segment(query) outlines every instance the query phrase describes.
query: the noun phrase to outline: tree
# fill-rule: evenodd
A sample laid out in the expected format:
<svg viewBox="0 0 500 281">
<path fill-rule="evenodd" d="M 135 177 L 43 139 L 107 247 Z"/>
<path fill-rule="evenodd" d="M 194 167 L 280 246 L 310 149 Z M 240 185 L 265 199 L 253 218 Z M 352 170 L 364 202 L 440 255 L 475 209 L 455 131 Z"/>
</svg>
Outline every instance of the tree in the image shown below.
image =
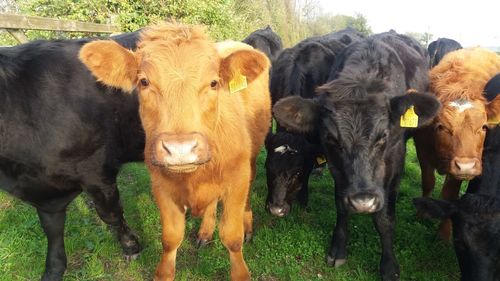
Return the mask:
<svg viewBox="0 0 500 281">
<path fill-rule="evenodd" d="M 414 32 L 408 32 L 404 34 L 414 38 L 416 40 L 421 44 L 426 47 L 428 46 L 428 45 L 431 41 L 433 37 L 434 36 L 430 33 L 426 32 L 422 33 Z"/>
</svg>

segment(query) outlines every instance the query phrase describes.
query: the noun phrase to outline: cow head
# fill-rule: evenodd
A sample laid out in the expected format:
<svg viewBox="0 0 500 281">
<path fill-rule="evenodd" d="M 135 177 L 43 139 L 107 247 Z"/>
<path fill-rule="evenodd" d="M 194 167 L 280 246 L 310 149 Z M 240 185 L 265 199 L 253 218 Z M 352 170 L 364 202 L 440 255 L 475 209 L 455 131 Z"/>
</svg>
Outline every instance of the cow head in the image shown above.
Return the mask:
<svg viewBox="0 0 500 281">
<path fill-rule="evenodd" d="M 430 80 L 429 89 L 442 102 L 442 108 L 432 125 L 434 132 L 435 147 L 438 172 L 450 175 L 460 180 L 469 180 L 482 173 L 482 163 L 481 159 L 486 132 L 489 126 L 495 126 L 500 119 L 500 97 L 493 98 L 483 95 L 488 80 L 500 71 L 500 57 L 493 52 L 479 48 L 463 49 L 448 53 L 437 66 L 432 69 L 429 75 Z"/>
<path fill-rule="evenodd" d="M 305 99 L 298 97 L 291 97 L 283 99 L 277 102 L 273 109 L 276 120 L 283 126 L 291 131 L 317 135 L 321 141 L 328 161 L 330 170 L 336 182 L 337 190 L 342 186 L 341 196 L 344 203 L 354 212 L 376 212 L 384 206 L 387 164 L 399 169 L 404 160 L 404 129 L 400 127 L 400 118 L 412 105 L 418 117 L 418 127 L 431 121 L 439 108 L 439 102 L 430 95 L 414 93 L 390 98 L 383 94 L 384 87 L 379 87 L 372 85 L 365 88 L 360 87 L 347 89 L 335 80 L 320 88 L 327 93 L 322 93 L 318 99 Z M 342 97 L 346 91 L 352 92 L 348 98 Z M 371 94 L 366 93 L 372 91 L 378 92 Z"/>
<path fill-rule="evenodd" d="M 459 200 L 454 202 L 437 200 L 428 198 L 420 198 L 414 199 L 414 203 L 419 212 L 428 217 L 442 219 L 451 218 L 453 225 L 453 233 L 454 247 L 459 264 L 462 276 L 461 281 L 468 281 L 478 280 L 489 281 L 500 280 L 500 233 L 500 198 L 492 196 L 480 194 L 466 194 Z"/>
<path fill-rule="evenodd" d="M 148 28 L 141 33 L 141 38 L 136 51 L 127 50 L 113 41 L 96 41 L 85 45 L 80 52 L 80 58 L 98 80 L 108 85 L 130 91 L 135 88 L 139 93 L 140 115 L 146 136 L 145 161 L 149 166 L 171 173 L 190 173 L 209 161 L 217 148 L 214 140 L 221 137 L 215 135 L 216 127 L 220 125 L 218 121 L 221 115 L 239 120 L 234 112 L 219 112 L 219 104 L 230 95 L 237 95 L 237 92 L 230 93 L 229 83 L 244 76 L 249 84 L 259 75 L 268 71 L 269 62 L 265 55 L 245 44 L 235 42 L 231 48 L 228 43 L 218 45 L 208 39 L 202 27 L 169 23 Z"/>
<path fill-rule="evenodd" d="M 267 158 L 265 163 L 268 192 L 266 203 L 266 209 L 272 214 L 279 217 L 287 215 L 289 213 L 292 203 L 297 196 L 298 192 L 308 184 L 308 179 L 314 164 L 314 156 L 317 152 L 314 146 L 306 140 L 304 136 L 285 132 L 278 132 L 275 134 L 269 134 L 266 139 Z"/>
</svg>

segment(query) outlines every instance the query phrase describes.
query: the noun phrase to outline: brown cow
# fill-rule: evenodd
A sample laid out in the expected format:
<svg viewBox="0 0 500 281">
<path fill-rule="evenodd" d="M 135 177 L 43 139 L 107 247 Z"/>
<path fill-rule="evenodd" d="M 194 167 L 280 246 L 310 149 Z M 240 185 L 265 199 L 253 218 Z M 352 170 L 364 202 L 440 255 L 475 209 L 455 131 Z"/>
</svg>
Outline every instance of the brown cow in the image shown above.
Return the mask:
<svg viewBox="0 0 500 281">
<path fill-rule="evenodd" d="M 100 81 L 108 85 L 128 90 L 137 87 L 140 99 L 140 115 L 146 136 L 145 161 L 151 175 L 153 193 L 161 214 L 163 254 L 156 270 L 155 280 L 174 280 L 176 253 L 184 235 L 186 209 L 190 208 L 193 215 L 205 215 L 199 234 L 210 238 L 214 230 L 216 206 L 220 199 L 224 205 L 219 227 L 220 237 L 230 256 L 232 280 L 248 280 L 250 276 L 242 252 L 244 233 L 251 234 L 252 214 L 248 203 L 249 189 L 255 174 L 256 157 L 269 129 L 271 117 L 268 85 L 269 61 L 264 54 L 243 43 L 231 42 L 215 43 L 208 39 L 202 27 L 168 23 L 144 29 L 136 52 L 130 51 L 111 41 L 97 41 L 85 45 L 80 52 L 80 58 Z"/>
<path fill-rule="evenodd" d="M 496 98 L 492 102 L 488 103 L 483 95 L 484 88 L 489 79 L 500 71 L 500 56 L 490 51 L 479 48 L 472 48 L 453 51 L 443 58 L 441 62 L 430 71 L 430 90 L 443 104 L 440 112 L 431 125 L 415 133 L 415 142 L 422 173 L 422 188 L 424 197 L 429 197 L 435 185 L 435 170 L 447 176 L 441 194 L 442 198 L 449 200 L 457 199 L 462 180 L 469 180 L 481 174 L 482 170 L 481 158 L 485 136 L 489 123 L 497 123 L 500 110 L 500 98 Z M 449 239 L 451 228 L 449 220 L 444 220 L 440 227 L 440 235 L 445 239 Z"/>
</svg>

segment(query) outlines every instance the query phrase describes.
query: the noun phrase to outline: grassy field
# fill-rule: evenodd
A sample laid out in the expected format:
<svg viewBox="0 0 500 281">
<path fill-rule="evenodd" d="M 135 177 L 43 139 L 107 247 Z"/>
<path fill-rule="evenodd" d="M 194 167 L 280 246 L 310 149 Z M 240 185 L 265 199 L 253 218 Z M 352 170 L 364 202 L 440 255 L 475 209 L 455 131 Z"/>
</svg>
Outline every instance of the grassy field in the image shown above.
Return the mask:
<svg viewBox="0 0 500 281">
<path fill-rule="evenodd" d="M 285 218 L 272 217 L 264 210 L 264 203 L 267 192 L 264 168 L 265 151 L 259 157 L 259 169 L 252 193 L 252 204 L 254 212 L 254 240 L 244 246 L 244 254 L 254 280 L 278 281 L 283 280 L 378 280 L 378 268 L 380 253 L 379 240 L 370 216 L 358 215 L 351 217 L 350 229 L 349 254 L 347 264 L 337 269 L 327 266 L 325 260 L 335 220 L 333 185 L 330 175 L 325 171 L 323 177 L 313 177 L 311 183 L 309 208 L 303 209 L 294 204 L 291 214 Z M 144 249 L 139 259 L 129 263 L 124 261 L 120 247 L 113 234 L 86 203 L 86 197 L 80 196 L 70 205 L 66 225 L 66 249 L 69 264 L 64 280 L 117 280 L 121 281 L 136 280 L 151 280 L 161 252 L 159 214 L 151 196 L 148 172 L 142 163 L 130 163 L 123 167 L 118 180 L 126 217 L 130 225 L 138 234 Z M 405 173 L 402 183 L 397 208 L 397 221 L 395 251 L 401 267 L 401 280 L 435 281 L 459 280 L 459 271 L 451 245 L 436 238 L 437 222 L 417 220 L 411 199 L 420 195 L 420 173 L 413 145 L 409 142 Z M 34 208 L 0 192 L 0 281 L 38 280 L 43 272 L 46 249 L 46 239 L 43 234 Z M 186 235 L 177 256 L 177 280 L 228 280 L 229 264 L 227 252 L 218 239 L 205 248 L 199 249 L 195 248 L 195 237 L 199 222 L 198 218 L 188 217 Z"/>
</svg>

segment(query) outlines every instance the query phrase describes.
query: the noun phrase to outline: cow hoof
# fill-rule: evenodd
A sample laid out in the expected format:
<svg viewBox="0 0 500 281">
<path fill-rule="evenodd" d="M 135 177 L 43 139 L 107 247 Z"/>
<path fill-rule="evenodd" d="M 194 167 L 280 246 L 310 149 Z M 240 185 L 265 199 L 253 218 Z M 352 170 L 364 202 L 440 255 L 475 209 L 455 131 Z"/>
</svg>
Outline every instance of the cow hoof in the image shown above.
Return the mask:
<svg viewBox="0 0 500 281">
<path fill-rule="evenodd" d="M 327 256 L 327 264 L 331 266 L 338 267 L 346 263 L 346 259 L 337 259 L 330 256 Z"/>
<path fill-rule="evenodd" d="M 120 243 L 124 252 L 125 256 L 131 256 L 139 254 L 142 249 L 141 245 L 138 241 L 138 236 L 131 232 L 124 234 L 120 237 Z"/>
<path fill-rule="evenodd" d="M 244 241 L 245 243 L 249 243 L 252 239 L 253 237 L 253 233 L 251 232 L 249 233 L 245 233 Z"/>
<path fill-rule="evenodd" d="M 203 247 L 209 244 L 211 240 L 207 239 L 203 239 L 197 238 L 196 243 L 196 247 L 199 248 Z"/>
<path fill-rule="evenodd" d="M 42 277 L 41 281 L 62 281 L 63 279 L 64 272 L 60 273 L 51 273 L 45 272 L 43 276 Z"/>
<path fill-rule="evenodd" d="M 399 274 L 395 273 L 393 274 L 382 276 L 382 280 L 385 281 L 399 281 L 400 279 Z"/>
<path fill-rule="evenodd" d="M 135 253 L 137 254 L 125 255 L 124 256 L 124 260 L 125 258 L 126 262 L 130 262 L 137 259 L 139 257 L 139 253 Z"/>
</svg>

